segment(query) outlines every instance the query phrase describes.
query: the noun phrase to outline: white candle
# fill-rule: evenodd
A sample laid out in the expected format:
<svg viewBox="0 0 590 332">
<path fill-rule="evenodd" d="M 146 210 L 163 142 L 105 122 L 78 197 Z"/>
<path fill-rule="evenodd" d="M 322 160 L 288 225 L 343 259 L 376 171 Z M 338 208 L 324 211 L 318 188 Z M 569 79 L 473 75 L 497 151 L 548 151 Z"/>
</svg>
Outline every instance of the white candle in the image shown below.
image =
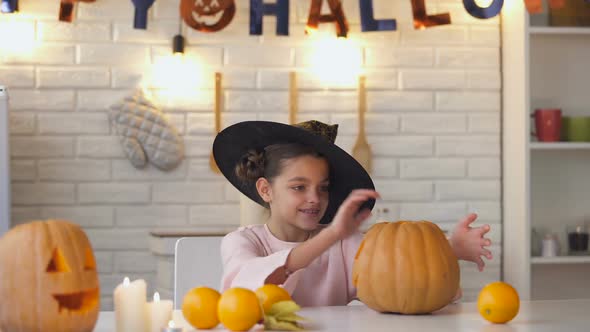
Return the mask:
<svg viewBox="0 0 590 332">
<path fill-rule="evenodd" d="M 142 278 L 129 283 L 129 278 L 125 277 L 123 283 L 117 286 L 114 291 L 114 304 L 116 323 L 116 332 L 129 332 L 131 331 L 145 332 L 147 327 L 146 302 L 146 283 Z"/>
<path fill-rule="evenodd" d="M 176 326 L 173 320 L 168 321 L 168 325 L 162 328 L 160 332 L 182 332 L 183 329 L 180 327 L 176 327 Z"/>
<path fill-rule="evenodd" d="M 173 304 L 171 300 L 160 300 L 159 292 L 155 292 L 153 298 L 153 302 L 147 303 L 147 314 L 149 318 L 148 321 L 148 332 L 160 332 L 162 328 L 167 326 L 172 317 Z"/>
</svg>

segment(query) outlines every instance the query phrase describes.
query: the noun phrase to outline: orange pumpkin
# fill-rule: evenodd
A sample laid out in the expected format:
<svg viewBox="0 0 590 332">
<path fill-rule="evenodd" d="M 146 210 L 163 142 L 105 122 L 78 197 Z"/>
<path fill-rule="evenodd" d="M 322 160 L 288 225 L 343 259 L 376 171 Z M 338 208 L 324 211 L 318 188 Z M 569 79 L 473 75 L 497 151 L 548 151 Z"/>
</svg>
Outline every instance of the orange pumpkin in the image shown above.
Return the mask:
<svg viewBox="0 0 590 332">
<path fill-rule="evenodd" d="M 99 313 L 99 283 L 96 268 L 96 263 L 92 248 L 86 235 L 79 226 L 65 221 L 51 220 L 47 221 L 36 221 L 14 227 L 0 239 L 0 307 L 0 330 L 5 331 L 34 331 L 89 332 L 93 330 Z"/>
<path fill-rule="evenodd" d="M 399 221 L 397 222 L 384 222 L 373 225 L 366 234 L 357 252 L 353 265 L 353 283 L 356 288 L 359 299 L 372 309 L 381 312 L 392 312 L 406 314 L 419 314 L 433 312 L 449 304 L 459 289 L 460 274 L 458 261 L 442 231 L 436 224 L 426 221 Z"/>
</svg>

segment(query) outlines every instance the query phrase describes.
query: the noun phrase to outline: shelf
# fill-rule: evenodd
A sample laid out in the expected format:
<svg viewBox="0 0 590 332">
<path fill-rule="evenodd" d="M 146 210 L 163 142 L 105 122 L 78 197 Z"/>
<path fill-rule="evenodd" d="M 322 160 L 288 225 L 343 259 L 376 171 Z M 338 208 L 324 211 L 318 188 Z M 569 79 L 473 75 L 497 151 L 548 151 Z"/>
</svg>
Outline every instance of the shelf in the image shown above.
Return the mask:
<svg viewBox="0 0 590 332">
<path fill-rule="evenodd" d="M 590 35 L 590 27 L 529 27 L 529 33 L 533 35 Z"/>
<path fill-rule="evenodd" d="M 532 257 L 532 263 L 535 264 L 573 264 L 586 263 L 590 263 L 590 254 L 585 256 L 567 256 L 545 257 Z"/>
<path fill-rule="evenodd" d="M 530 142 L 530 149 L 535 150 L 571 150 L 590 149 L 590 142 Z"/>
</svg>

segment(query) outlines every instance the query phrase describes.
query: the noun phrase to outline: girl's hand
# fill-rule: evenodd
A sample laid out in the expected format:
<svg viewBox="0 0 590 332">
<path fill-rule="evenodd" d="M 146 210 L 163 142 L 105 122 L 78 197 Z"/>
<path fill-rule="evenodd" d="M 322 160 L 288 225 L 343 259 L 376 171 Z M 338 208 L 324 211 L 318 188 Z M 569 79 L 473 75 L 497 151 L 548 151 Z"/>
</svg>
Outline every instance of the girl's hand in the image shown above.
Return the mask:
<svg viewBox="0 0 590 332">
<path fill-rule="evenodd" d="M 473 213 L 468 215 L 462 220 L 457 225 L 453 231 L 449 240 L 452 248 L 456 256 L 460 259 L 473 262 L 477 264 L 479 271 L 483 271 L 485 264 L 481 257 L 481 256 L 485 256 L 488 260 L 492 259 L 492 253 L 483 247 L 492 245 L 490 239 L 482 237 L 490 231 L 490 226 L 486 224 L 480 227 L 473 228 L 468 226 L 476 220 L 477 215 Z"/>
<path fill-rule="evenodd" d="M 376 199 L 380 197 L 376 191 L 368 189 L 358 189 L 352 191 L 349 195 L 343 202 L 339 208 L 331 224 L 325 229 L 331 232 L 336 238 L 338 240 L 344 239 L 357 231 L 361 224 L 371 215 L 371 211 L 368 208 L 361 211 L 359 209 L 363 203 L 370 199 Z"/>
</svg>

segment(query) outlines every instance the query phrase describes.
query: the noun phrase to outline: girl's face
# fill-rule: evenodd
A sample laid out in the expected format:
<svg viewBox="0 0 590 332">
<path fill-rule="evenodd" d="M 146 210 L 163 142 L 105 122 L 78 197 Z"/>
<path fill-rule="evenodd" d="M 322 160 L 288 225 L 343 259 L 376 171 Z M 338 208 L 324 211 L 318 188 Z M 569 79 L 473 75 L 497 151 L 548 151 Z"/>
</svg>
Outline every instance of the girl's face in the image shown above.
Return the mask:
<svg viewBox="0 0 590 332">
<path fill-rule="evenodd" d="M 282 223 L 287 223 L 299 229 L 307 231 L 313 230 L 317 227 L 327 208 L 329 200 L 329 167 L 327 161 L 323 158 L 307 155 L 290 159 L 283 162 L 281 172 L 267 188 L 267 195 L 262 195 L 263 199 L 269 203 L 271 211 L 271 217 Z"/>
</svg>

